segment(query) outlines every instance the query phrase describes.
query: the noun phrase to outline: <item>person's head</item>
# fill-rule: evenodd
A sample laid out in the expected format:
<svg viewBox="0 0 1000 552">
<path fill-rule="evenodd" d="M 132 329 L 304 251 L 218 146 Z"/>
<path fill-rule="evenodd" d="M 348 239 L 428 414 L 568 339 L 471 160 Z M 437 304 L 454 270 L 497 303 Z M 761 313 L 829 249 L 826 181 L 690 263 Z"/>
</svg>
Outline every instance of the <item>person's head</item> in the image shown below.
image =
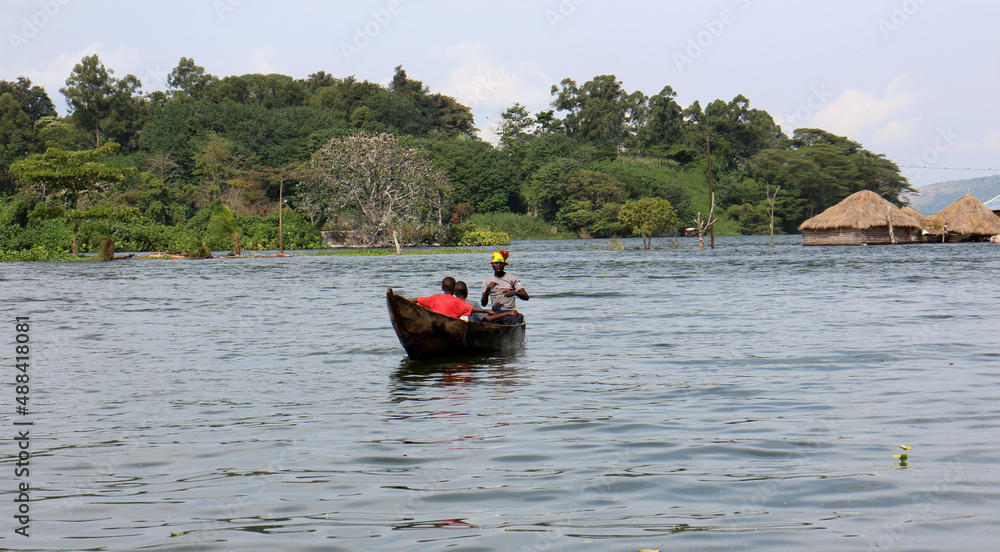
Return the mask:
<svg viewBox="0 0 1000 552">
<path fill-rule="evenodd" d="M 509 256 L 509 252 L 502 250 L 492 252 L 491 261 L 491 266 L 496 274 L 503 274 L 506 265 L 506 261 Z"/>
<path fill-rule="evenodd" d="M 448 276 L 448 277 L 443 278 L 441 286 L 442 291 L 447 294 L 453 295 L 455 290 L 456 280 L 452 277 Z"/>
<path fill-rule="evenodd" d="M 459 281 L 455 283 L 454 291 L 454 295 L 458 298 L 464 300 L 468 297 L 468 288 L 467 284 L 463 281 Z"/>
</svg>

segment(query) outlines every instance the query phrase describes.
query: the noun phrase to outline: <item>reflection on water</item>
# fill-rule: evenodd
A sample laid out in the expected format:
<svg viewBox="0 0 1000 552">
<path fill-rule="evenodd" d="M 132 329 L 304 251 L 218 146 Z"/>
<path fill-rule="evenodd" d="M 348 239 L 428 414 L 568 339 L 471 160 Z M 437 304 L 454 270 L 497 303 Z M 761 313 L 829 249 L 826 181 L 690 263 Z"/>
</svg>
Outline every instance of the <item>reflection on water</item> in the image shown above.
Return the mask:
<svg viewBox="0 0 1000 552">
<path fill-rule="evenodd" d="M 33 550 L 463 550 L 496 551 L 683 549 L 955 550 L 992 551 L 1000 494 L 996 464 L 1000 294 L 995 282 L 1000 260 L 995 244 L 804 249 L 793 235 L 768 248 L 765 238 L 718 238 L 715 251 L 657 241 L 653 250 L 600 250 L 601 243 L 583 240 L 515 243 L 512 270 L 533 293 L 520 307 L 530 318 L 527 343 L 515 356 L 415 362 L 407 361 L 384 312 L 387 286 L 409 297 L 434 292 L 444 274 L 475 283 L 489 270 L 486 254 L 390 258 L 299 257 L 170 262 L 4 264 L 0 277 L 6 315 L 32 318 L 32 537 L 28 542 L 0 533 L 0 547 Z M 905 469 L 892 455 L 911 445 Z"/>
<path fill-rule="evenodd" d="M 396 402 L 411 400 L 433 400 L 441 397 L 436 391 L 449 388 L 464 388 L 474 385 L 484 385 L 502 388 L 511 388 L 520 384 L 521 375 L 513 363 L 516 357 L 503 357 L 484 356 L 460 359 L 438 359 L 415 361 L 403 359 L 392 376 L 391 401 Z"/>
</svg>

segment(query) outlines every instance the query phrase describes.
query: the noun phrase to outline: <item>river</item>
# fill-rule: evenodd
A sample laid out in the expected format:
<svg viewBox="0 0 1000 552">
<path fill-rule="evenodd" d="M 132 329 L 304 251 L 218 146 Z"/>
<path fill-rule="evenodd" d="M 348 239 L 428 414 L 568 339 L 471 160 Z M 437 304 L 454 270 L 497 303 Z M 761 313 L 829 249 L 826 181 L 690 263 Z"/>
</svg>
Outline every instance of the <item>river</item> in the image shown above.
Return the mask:
<svg viewBox="0 0 1000 552">
<path fill-rule="evenodd" d="M 526 346 L 508 357 L 410 363 L 392 331 L 384 301 L 387 286 L 407 297 L 434 294 L 446 274 L 469 282 L 474 297 L 489 269 L 489 253 L 363 257 L 312 255 L 191 261 L 137 260 L 108 263 L 7 263 L 0 265 L 5 358 L 14 357 L 16 316 L 30 322 L 29 408 L 16 414 L 15 367 L 8 359 L 2 400 L 4 434 L 0 548 L 22 550 L 458 551 L 817 550 L 993 551 L 1000 514 L 1000 286 L 1000 247 L 992 243 L 823 248 L 802 248 L 799 236 L 783 236 L 770 248 L 765 237 L 720 237 L 714 249 L 698 250 L 694 239 L 654 240 L 654 249 L 604 249 L 604 240 L 514 242 L 508 271 L 521 279 L 532 299 L 517 304 L 528 320 Z M 14 476 L 20 442 L 28 447 L 31 474 Z M 19 507 L 28 506 L 30 537 L 17 533 Z M 28 484 L 28 502 L 17 500 L 21 483 Z M 15 439 L 27 426 L 31 438 Z"/>
</svg>

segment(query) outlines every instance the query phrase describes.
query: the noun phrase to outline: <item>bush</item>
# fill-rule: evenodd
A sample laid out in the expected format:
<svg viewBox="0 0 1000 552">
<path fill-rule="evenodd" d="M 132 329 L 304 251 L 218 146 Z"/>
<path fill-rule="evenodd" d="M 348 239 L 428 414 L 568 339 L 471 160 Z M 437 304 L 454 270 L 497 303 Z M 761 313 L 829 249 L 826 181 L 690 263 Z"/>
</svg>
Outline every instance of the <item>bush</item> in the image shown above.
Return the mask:
<svg viewBox="0 0 1000 552">
<path fill-rule="evenodd" d="M 37 247 L 53 251 L 64 251 L 68 250 L 72 234 L 70 226 L 61 218 L 41 221 L 31 221 L 23 228 L 15 224 L 0 224 L 0 250 L 17 251 L 25 251 Z"/>
<path fill-rule="evenodd" d="M 0 250 L 0 262 L 22 262 L 45 261 L 60 261 L 71 260 L 74 258 L 63 251 L 48 249 L 42 246 L 37 246 L 30 249 L 16 251 Z"/>
<path fill-rule="evenodd" d="M 278 213 L 272 213 L 266 217 L 242 216 L 237 218 L 237 223 L 243 236 L 243 247 L 250 250 L 279 249 L 279 220 Z M 303 215 L 295 212 L 286 211 L 282 216 L 281 224 L 283 248 L 288 249 L 321 249 L 326 247 L 321 234 Z"/>
<path fill-rule="evenodd" d="M 115 240 L 115 250 L 120 251 L 140 252 L 151 251 L 178 251 L 186 248 L 195 233 L 182 226 L 168 226 L 153 222 L 148 219 L 144 219 L 128 223 L 118 222 L 112 223 L 110 237 Z M 95 251 L 94 245 L 98 243 L 101 236 L 108 234 L 108 225 L 104 223 L 92 223 L 83 225 L 80 231 L 80 243 L 92 245 L 86 250 Z"/>
<path fill-rule="evenodd" d="M 473 227 L 459 235 L 458 246 L 480 246 L 507 245 L 511 242 L 509 236 L 503 232 L 498 232 L 480 228 Z"/>
<path fill-rule="evenodd" d="M 518 213 L 504 212 L 496 213 L 474 214 L 466 220 L 466 224 L 470 227 L 487 229 L 492 231 L 505 233 L 512 239 L 517 239 L 576 238 L 575 234 L 568 232 L 552 232 L 553 225 L 541 218 Z"/>
<path fill-rule="evenodd" d="M 186 253 L 189 258 L 194 259 L 203 259 L 211 257 L 211 252 L 202 239 L 194 238 L 188 245 Z"/>
</svg>

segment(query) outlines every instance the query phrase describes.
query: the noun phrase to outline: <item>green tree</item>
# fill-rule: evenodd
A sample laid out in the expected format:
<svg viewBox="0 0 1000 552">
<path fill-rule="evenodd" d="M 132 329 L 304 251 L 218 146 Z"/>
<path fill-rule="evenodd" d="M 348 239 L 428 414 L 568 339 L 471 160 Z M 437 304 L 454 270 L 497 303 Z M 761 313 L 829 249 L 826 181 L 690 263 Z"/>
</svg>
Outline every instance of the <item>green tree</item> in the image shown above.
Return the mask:
<svg viewBox="0 0 1000 552">
<path fill-rule="evenodd" d="M 10 183 L 8 168 L 13 161 L 26 155 L 32 150 L 36 139 L 34 128 L 31 120 L 10 92 L 0 93 L 0 178 L 5 182 Z"/>
<path fill-rule="evenodd" d="M 272 109 L 229 102 L 221 103 L 182 101 L 170 101 L 144 128 L 140 146 L 148 154 L 170 154 L 180 167 L 180 178 L 186 182 L 197 181 L 195 157 L 212 131 L 232 142 L 232 150 L 254 165 L 282 166 L 295 162 L 304 162 L 333 136 L 340 136 L 349 133 L 345 123 L 327 113 L 309 106 L 301 106 Z M 272 198 L 277 196 L 274 188 Z"/>
<path fill-rule="evenodd" d="M 176 182 L 164 181 L 153 172 L 144 172 L 140 173 L 141 184 L 124 195 L 127 201 L 142 210 L 145 216 L 151 220 L 164 225 L 174 225 L 184 223 L 193 209 L 193 205 L 190 186 L 182 186 Z"/>
<path fill-rule="evenodd" d="M 356 230 L 367 246 L 384 245 L 391 240 L 398 245 L 400 238 L 418 239 L 419 232 L 428 226 L 442 228 L 451 188 L 446 177 L 433 169 L 427 155 L 422 151 L 400 145 L 394 136 L 389 134 L 369 135 L 363 133 L 355 136 L 333 139 L 313 156 L 311 164 L 317 176 L 304 184 L 303 195 L 314 204 L 323 205 L 327 212 L 349 210 L 357 212 Z"/>
<path fill-rule="evenodd" d="M 729 206 L 726 210 L 726 216 L 730 219 L 737 223 L 740 233 L 744 235 L 759 235 L 768 233 L 770 226 L 770 219 L 766 204 L 762 202 L 754 204 L 748 202 L 742 204 Z"/>
<path fill-rule="evenodd" d="M 428 94 L 430 90 L 422 82 L 414 79 L 410 79 L 401 65 L 394 68 L 394 75 L 389 87 L 391 91 L 410 98 Z"/>
<path fill-rule="evenodd" d="M 767 200 L 767 186 L 778 187 L 787 192 L 775 199 L 775 212 L 781 215 L 783 232 L 794 233 L 800 223 L 846 197 L 843 186 L 806 153 L 799 150 L 766 149 L 758 153 L 748 164 L 748 175 L 754 178 L 748 182 L 744 194 L 754 208 L 757 217 L 766 210 L 764 204 Z M 761 233 L 761 226 L 755 221 L 743 225 L 746 232 Z M 841 198 L 830 203 L 832 196 Z M 750 212 L 744 212 L 744 219 Z"/>
<path fill-rule="evenodd" d="M 469 204 L 474 212 L 483 213 L 514 211 L 520 208 L 519 190 L 522 178 L 519 167 L 502 153 L 486 142 L 453 139 L 449 140 L 423 140 L 415 143 L 431 152 L 435 167 L 446 174 L 452 186 L 452 202 L 458 204 Z"/>
<path fill-rule="evenodd" d="M 692 194 L 703 194 L 706 179 L 701 171 L 686 170 L 673 161 L 655 158 L 636 158 L 623 156 L 613 162 L 602 170 L 624 184 L 631 199 L 638 199 L 644 197 L 660 197 L 669 201 L 681 220 L 687 220 L 693 217 L 695 212 L 692 202 Z"/>
<path fill-rule="evenodd" d="M 425 115 L 413 99 L 391 91 L 380 91 L 371 95 L 366 99 L 364 105 L 371 111 L 371 119 L 382 126 L 375 129 L 361 127 L 365 130 L 379 130 L 384 129 L 395 134 L 405 134 L 417 136 L 425 136 L 431 127 Z"/>
<path fill-rule="evenodd" d="M 240 256 L 242 252 L 241 235 L 235 216 L 228 206 L 217 200 L 211 203 L 208 208 L 210 213 L 205 240 L 206 245 L 212 250 L 227 242 L 232 244 L 231 255 Z"/>
<path fill-rule="evenodd" d="M 525 106 L 520 103 L 516 103 L 501 113 L 501 120 L 496 130 L 499 137 L 499 147 L 510 155 L 519 156 L 539 131 L 540 127 L 538 120 L 530 114 Z"/>
<path fill-rule="evenodd" d="M 899 172 L 898 166 L 883 155 L 870 152 L 856 142 L 819 129 L 797 129 L 793 137 L 784 143 L 790 150 L 810 161 L 815 170 L 811 176 L 798 175 L 792 187 L 781 186 L 809 203 L 808 218 L 837 203 L 852 193 L 867 189 L 875 192 L 891 202 L 900 204 L 900 193 L 913 189 Z M 796 219 L 785 221 L 797 225 L 804 219 Z"/>
<path fill-rule="evenodd" d="M 73 123 L 71 119 L 52 116 L 42 118 L 34 124 L 40 148 L 55 148 L 67 150 L 85 150 L 90 142 L 90 135 Z"/>
<path fill-rule="evenodd" d="M 647 197 L 639 200 L 626 202 L 619 211 L 619 220 L 626 229 L 634 235 L 643 237 L 643 243 L 644 249 L 651 249 L 651 238 L 657 233 L 677 226 L 677 215 L 672 205 L 665 199 L 654 197 Z"/>
<path fill-rule="evenodd" d="M 316 88 L 309 100 L 309 106 L 327 113 L 339 119 L 348 119 L 355 111 L 363 106 L 366 99 L 374 93 L 384 90 L 382 86 L 366 80 L 359 82 L 353 76 L 342 79 L 335 79 L 324 74 L 321 77 L 317 74 L 315 80 L 312 74 L 307 82 L 307 86 L 312 86 L 314 82 L 323 86 Z"/>
<path fill-rule="evenodd" d="M 32 84 L 31 80 L 21 75 L 16 82 L 0 81 L 0 94 L 11 93 L 14 99 L 33 123 L 44 117 L 56 117 L 57 113 L 53 103 L 44 88 Z"/>
<path fill-rule="evenodd" d="M 521 187 L 521 194 L 527 208 L 527 215 L 540 216 L 545 220 L 554 221 L 565 200 L 564 191 L 570 175 L 575 171 L 580 169 L 582 165 L 577 159 L 557 157 L 539 167 L 524 180 Z"/>
<path fill-rule="evenodd" d="M 568 135 L 592 147 L 603 156 L 614 157 L 626 147 L 633 145 L 633 140 L 638 131 L 645 123 L 648 113 L 648 100 L 641 92 L 627 93 L 614 75 L 600 75 L 580 86 L 572 79 L 564 79 L 559 86 L 552 85 L 551 94 L 556 97 L 551 105 L 558 111 L 567 113 L 561 122 L 561 128 Z"/>
<path fill-rule="evenodd" d="M 691 147 L 703 147 L 705 133 L 712 139 L 713 161 L 721 161 L 720 169 L 731 170 L 748 160 L 762 150 L 777 147 L 784 137 L 783 133 L 766 111 L 750 108 L 749 100 L 742 95 L 738 95 L 728 103 L 717 99 L 706 107 L 704 113 L 697 117 L 697 131 L 693 134 L 688 134 Z"/>
<path fill-rule="evenodd" d="M 68 196 L 70 209 L 76 211 L 82 193 L 103 191 L 103 185 L 122 181 L 134 172 L 133 168 L 111 167 L 97 160 L 112 154 L 120 149 L 117 143 L 108 142 L 99 147 L 89 151 L 70 152 L 50 147 L 45 153 L 33 155 L 12 164 L 11 171 L 16 173 L 20 183 L 41 186 L 44 194 L 60 193 Z M 72 251 L 75 256 L 78 252 L 77 237 L 79 219 L 73 219 L 73 232 Z"/>
<path fill-rule="evenodd" d="M 94 244 L 98 250 L 97 260 L 104 261 L 113 260 L 115 253 L 115 246 L 113 222 L 128 222 L 138 217 L 138 211 L 135 207 L 114 203 L 105 203 L 82 211 L 72 210 L 66 214 L 66 218 L 74 224 L 74 248 L 77 228 L 81 222 L 89 222 L 97 226 L 97 234 L 94 240 Z"/>
<path fill-rule="evenodd" d="M 195 174 L 202 178 L 202 188 L 210 201 L 215 201 L 225 185 L 235 179 L 243 162 L 243 158 L 236 153 L 231 142 L 221 135 L 213 131 L 208 136 L 194 156 L 195 168 Z"/>
<path fill-rule="evenodd" d="M 454 98 L 440 94 L 431 94 L 430 90 L 420 81 L 409 78 L 402 66 L 397 66 L 392 80 L 389 87 L 389 91 L 411 101 L 420 114 L 420 119 L 428 125 L 429 130 L 446 137 L 456 137 L 462 135 L 469 137 L 474 137 L 477 130 L 474 126 L 474 118 L 469 108 L 457 102 Z M 420 135 L 423 133 L 403 130 L 398 124 L 384 123 L 408 134 Z M 376 109 L 366 102 L 374 110 Z"/>
<path fill-rule="evenodd" d="M 96 54 L 83 58 L 74 68 L 64 87 L 59 90 L 65 96 L 71 112 L 71 116 L 81 128 L 92 134 L 94 147 L 101 146 L 102 136 L 117 142 L 128 152 L 136 143 L 139 131 L 148 119 L 150 113 L 143 109 L 144 101 L 141 97 L 141 83 L 138 78 L 130 74 L 121 79 L 114 79 L 112 70 L 106 68 Z"/>
<path fill-rule="evenodd" d="M 208 87 L 219 80 L 216 76 L 206 73 L 204 67 L 198 66 L 192 58 L 181 57 L 178 64 L 167 77 L 167 82 L 170 89 L 170 96 L 176 98 L 186 96 L 196 100 L 202 99 Z"/>
<path fill-rule="evenodd" d="M 556 218 L 560 224 L 583 235 L 591 235 L 597 237 L 606 237 L 620 233 L 621 227 L 618 218 L 618 212 L 622 202 L 627 199 L 628 194 L 625 185 L 604 173 L 587 170 L 576 170 L 569 174 L 563 190 L 564 199 Z"/>
<path fill-rule="evenodd" d="M 792 147 L 810 157 L 827 173 L 834 177 L 843 188 L 843 196 L 865 189 L 875 192 L 893 203 L 900 204 L 899 195 L 905 191 L 914 191 L 905 178 L 900 175 L 898 166 L 881 154 L 876 154 L 865 149 L 858 143 L 843 137 L 834 135 L 820 129 L 797 129 L 789 143 Z M 842 197 L 833 202 L 839 202 Z"/>
<path fill-rule="evenodd" d="M 129 74 L 115 82 L 115 86 L 111 99 L 111 108 L 102 125 L 105 133 L 111 140 L 120 144 L 126 153 L 130 152 L 138 146 L 139 136 L 143 128 L 152 116 L 153 106 L 141 93 L 141 82 L 133 75 Z"/>
<path fill-rule="evenodd" d="M 297 183 L 312 176 L 311 170 L 308 167 L 298 163 L 294 163 L 281 167 L 261 167 L 254 170 L 263 174 L 266 180 L 273 182 L 278 181 L 278 240 L 279 254 L 284 254 L 284 237 L 283 214 L 288 207 L 287 202 L 284 198 L 285 183 L 290 182 Z"/>
<path fill-rule="evenodd" d="M 314 94 L 319 90 L 327 87 L 334 86 L 338 80 L 334 76 L 323 71 L 319 71 L 308 76 L 303 83 L 310 92 Z"/>
<path fill-rule="evenodd" d="M 277 74 L 249 74 L 237 76 L 228 76 L 220 80 L 207 82 L 201 95 L 205 100 L 216 103 L 230 101 L 241 104 L 258 106 L 269 109 L 304 105 L 309 95 L 305 84 L 288 76 Z"/>
<path fill-rule="evenodd" d="M 102 132 L 101 125 L 102 120 L 111 110 L 111 97 L 114 92 L 114 85 L 111 71 L 107 69 L 96 54 L 91 56 L 86 56 L 74 68 L 64 87 L 59 90 L 65 97 L 74 118 L 81 127 L 90 131 L 94 138 L 94 144 L 99 147 Z"/>
<path fill-rule="evenodd" d="M 448 138 L 462 137 L 467 138 L 474 138 L 478 130 L 474 125 L 474 117 L 469 107 L 460 103 L 453 98 L 442 94 L 438 93 L 427 96 L 423 103 L 428 121 L 431 126 L 432 132 Z"/>
<path fill-rule="evenodd" d="M 645 125 L 639 133 L 639 147 L 643 153 L 652 153 L 660 156 L 669 157 L 671 152 L 670 148 L 683 142 L 686 133 L 683 109 L 675 100 L 677 93 L 669 86 L 665 86 L 660 93 L 649 98 L 649 117 Z"/>
</svg>

